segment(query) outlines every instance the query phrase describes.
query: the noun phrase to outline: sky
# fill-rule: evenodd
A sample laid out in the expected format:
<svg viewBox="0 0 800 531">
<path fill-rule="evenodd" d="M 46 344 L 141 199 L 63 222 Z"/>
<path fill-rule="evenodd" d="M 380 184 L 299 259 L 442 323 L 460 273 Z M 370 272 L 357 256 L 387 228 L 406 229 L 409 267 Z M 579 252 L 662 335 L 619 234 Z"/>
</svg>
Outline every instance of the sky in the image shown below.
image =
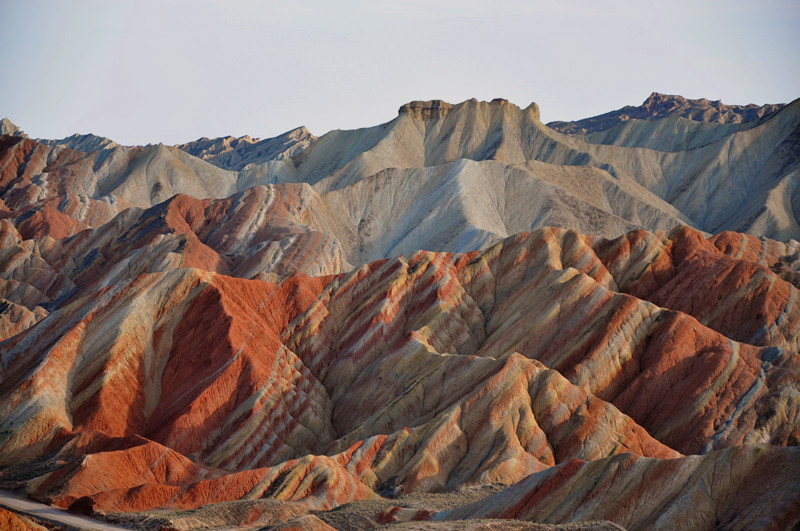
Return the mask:
<svg viewBox="0 0 800 531">
<path fill-rule="evenodd" d="M 522 107 L 537 101 L 543 121 L 580 119 L 642 102 L 653 91 L 738 104 L 786 103 L 800 97 L 800 1 L 796 0 L 634 0 L 491 0 L 348 0 L 340 1 L 170 0 L 129 2 L 106 0 L 0 0 L 0 117 L 6 116 L 34 138 L 61 138 L 74 133 L 95 133 L 124 144 L 181 143 L 205 136 L 246 135 L 265 139 L 305 124 L 316 136 L 331 130 L 373 126 L 395 118 L 399 105 L 414 100 L 442 99 L 454 103 L 470 99 L 505 98 Z"/>
</svg>

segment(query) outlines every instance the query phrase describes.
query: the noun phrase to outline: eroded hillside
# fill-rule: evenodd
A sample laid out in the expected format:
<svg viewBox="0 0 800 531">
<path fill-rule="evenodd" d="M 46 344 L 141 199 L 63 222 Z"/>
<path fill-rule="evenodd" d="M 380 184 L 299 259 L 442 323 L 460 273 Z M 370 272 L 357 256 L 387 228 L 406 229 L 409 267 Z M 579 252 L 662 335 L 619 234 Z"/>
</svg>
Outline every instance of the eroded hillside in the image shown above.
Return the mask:
<svg viewBox="0 0 800 531">
<path fill-rule="evenodd" d="M 46 142 L 8 133 L 0 142 L 0 486 L 61 507 L 119 517 L 138 526 L 283 526 L 290 529 L 359 528 L 419 520 L 433 527 L 501 519 L 514 528 L 587 522 L 592 529 L 792 528 L 800 516 L 800 305 L 800 245 L 794 238 L 793 184 L 798 175 L 797 102 L 737 123 L 750 109 L 719 108 L 722 117 L 701 123 L 680 116 L 692 102 L 655 116 L 586 135 L 560 134 L 539 122 L 538 107 L 472 100 L 461 104 L 411 102 L 387 125 L 315 136 L 300 128 L 275 139 L 203 139 L 180 146 L 125 147 L 93 134 Z M 4 121 L 4 132 L 20 131 Z"/>
</svg>

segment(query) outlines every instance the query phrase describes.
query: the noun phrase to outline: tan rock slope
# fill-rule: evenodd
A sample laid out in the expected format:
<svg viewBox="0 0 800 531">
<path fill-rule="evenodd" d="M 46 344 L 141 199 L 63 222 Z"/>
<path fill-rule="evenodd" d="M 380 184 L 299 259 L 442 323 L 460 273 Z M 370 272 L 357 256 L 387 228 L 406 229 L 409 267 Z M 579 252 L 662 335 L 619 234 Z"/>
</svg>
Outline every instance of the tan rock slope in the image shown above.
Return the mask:
<svg viewBox="0 0 800 531">
<path fill-rule="evenodd" d="M 261 141 L 243 138 L 203 139 L 179 146 L 124 147 L 93 135 L 74 136 L 47 146 L 28 140 L 6 139 L 0 148 L 3 200 L 15 217 L 55 218 L 72 232 L 102 223 L 131 204 L 144 209 L 179 193 L 198 198 L 223 198 L 257 185 L 308 182 L 336 217 L 327 231 L 341 243 L 346 260 L 353 265 L 420 250 L 462 252 L 488 246 L 512 234 L 545 226 L 556 226 L 611 238 L 633 229 L 667 230 L 683 223 L 709 233 L 731 230 L 783 240 L 800 237 L 794 198 L 800 164 L 800 103 L 754 108 L 727 107 L 673 97 L 652 96 L 641 114 L 648 119 L 630 118 L 616 127 L 586 136 L 561 134 L 541 123 L 535 103 L 523 110 L 504 100 L 481 102 L 471 100 L 455 105 L 442 102 L 413 102 L 402 106 L 396 119 L 380 126 L 350 131 L 333 131 L 317 139 L 303 128 Z M 694 113 L 698 109 L 713 108 L 723 118 Z M 69 205 L 52 199 L 72 193 Z M 57 191 L 51 181 L 65 183 Z M 98 212 L 87 222 L 87 211 Z"/>
<path fill-rule="evenodd" d="M 317 138 L 304 127 L 299 127 L 280 136 L 262 140 L 257 138 L 253 139 L 248 136 L 238 138 L 228 137 L 211 139 L 204 137 L 195 141 L 175 146 L 182 150 L 222 168 L 230 170 L 243 170 L 248 169 L 256 164 L 271 160 L 281 160 L 292 157 L 315 142 Z"/>
</svg>

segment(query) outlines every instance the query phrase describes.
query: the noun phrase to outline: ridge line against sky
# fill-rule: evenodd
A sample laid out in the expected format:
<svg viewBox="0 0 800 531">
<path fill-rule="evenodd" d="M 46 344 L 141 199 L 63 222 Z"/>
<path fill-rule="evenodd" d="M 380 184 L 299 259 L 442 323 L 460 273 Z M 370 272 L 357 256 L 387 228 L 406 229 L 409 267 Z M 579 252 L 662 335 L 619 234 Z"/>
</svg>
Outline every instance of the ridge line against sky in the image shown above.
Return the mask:
<svg viewBox="0 0 800 531">
<path fill-rule="evenodd" d="M 373 126 L 393 119 L 400 104 L 419 99 L 441 99 L 454 103 L 474 98 L 487 101 L 501 96 L 524 108 L 532 101 L 539 103 L 543 121 L 582 119 L 641 102 L 653 91 L 738 104 L 787 103 L 800 95 L 800 2 L 793 0 L 744 1 L 678 0 L 673 2 L 561 0 L 525 1 L 442 0 L 303 2 L 197 0 L 128 2 L 31 0 L 0 0 L 0 37 L 7 52 L 0 57 L 0 116 L 6 116 L 33 137 L 60 138 L 76 133 L 95 133 L 124 144 L 181 143 L 202 137 L 233 136 L 273 137 L 303 124 L 318 136 L 330 130 Z"/>
</svg>

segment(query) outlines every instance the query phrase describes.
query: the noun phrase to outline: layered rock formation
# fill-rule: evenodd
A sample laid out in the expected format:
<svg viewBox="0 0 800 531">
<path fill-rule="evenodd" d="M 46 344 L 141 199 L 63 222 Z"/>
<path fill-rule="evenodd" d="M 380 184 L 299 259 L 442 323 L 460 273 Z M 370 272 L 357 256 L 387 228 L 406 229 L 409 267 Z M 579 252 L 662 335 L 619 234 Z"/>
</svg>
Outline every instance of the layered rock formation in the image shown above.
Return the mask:
<svg viewBox="0 0 800 531">
<path fill-rule="evenodd" d="M 337 524 L 333 509 L 352 527 L 418 520 L 436 526 L 463 519 L 514 519 L 543 524 L 593 522 L 599 528 L 787 528 L 800 523 L 800 454 L 799 242 L 766 238 L 766 234 L 793 234 L 791 188 L 797 176 L 797 102 L 754 122 L 692 125 L 680 116 L 626 123 L 613 142 L 557 133 L 541 124 L 535 103 L 524 110 L 500 99 L 490 102 L 411 102 L 389 124 L 355 131 L 335 131 L 316 139 L 302 128 L 273 139 L 204 139 L 181 146 L 126 147 L 89 134 L 46 143 L 4 134 L 0 144 L 0 485 L 58 506 L 101 513 L 183 510 L 165 525 L 281 525 L 308 529 Z M 489 485 L 494 496 L 441 506 L 424 496 Z M 753 234 L 723 232 L 710 236 L 702 230 L 745 218 Z M 128 521 L 146 523 L 166 516 L 147 513 Z M 630 146 L 663 142 L 664 150 Z M 350 502 L 372 509 L 335 509 Z"/>
<path fill-rule="evenodd" d="M 609 458 L 588 463 L 573 461 L 532 476 L 497 495 L 469 506 L 439 513 L 432 517 L 437 520 L 450 520 L 484 518 L 512 518 L 547 523 L 558 523 L 577 513 L 587 520 L 601 520 L 610 516 L 628 529 L 789 529 L 796 525 L 800 504 L 800 483 L 796 479 L 799 448 L 783 449 L 760 445 L 734 448 L 704 456 L 695 456 L 672 460 L 656 460 L 627 455 Z M 780 496 L 759 487 L 766 483 L 783 489 Z M 574 491 L 575 484 L 584 486 L 580 492 Z"/>
<path fill-rule="evenodd" d="M 593 462 L 622 453 L 666 459 L 757 443 L 795 444 L 800 437 L 800 359 L 785 348 L 739 343 L 704 325 L 689 314 L 658 306 L 620 292 L 636 288 L 628 280 L 634 271 L 663 269 L 658 260 L 665 253 L 678 263 L 703 254 L 705 265 L 734 260 L 791 294 L 798 289 L 763 265 L 730 256 L 686 228 L 658 241 L 669 250 L 649 256 L 640 232 L 610 242 L 552 229 L 516 236 L 479 254 L 455 255 L 420 252 L 408 258 L 375 263 L 336 277 L 291 276 L 278 283 L 237 279 L 192 268 L 142 275 L 61 307 L 33 328 L 3 343 L 2 406 L 4 412 L 2 450 L 4 470 L 26 481 L 31 495 L 67 507 L 86 496 L 102 511 L 139 510 L 166 506 L 186 508 L 230 500 L 269 497 L 302 502 L 307 509 L 330 509 L 345 502 L 398 492 L 440 491 L 475 483 L 517 483 L 527 476 L 576 459 Z M 725 287 L 730 304 L 750 309 L 746 277 L 738 292 Z M 776 450 L 784 470 L 797 472 L 796 454 Z M 41 463 L 47 473 L 32 472 L 20 463 Z M 780 503 L 792 503 L 792 490 L 776 495 Z"/>
<path fill-rule="evenodd" d="M 74 136 L 49 145 L 8 137 L 0 147 L 6 217 L 34 216 L 58 219 L 70 232 L 97 226 L 131 204 L 145 209 L 180 193 L 197 198 L 225 198 L 254 186 L 292 182 L 310 184 L 336 218 L 327 231 L 341 242 L 346 260 L 353 265 L 421 250 L 460 252 L 486 247 L 512 234 L 545 226 L 556 226 L 612 238 L 633 229 L 668 230 L 682 223 L 710 233 L 730 230 L 783 240 L 800 238 L 794 199 L 800 165 L 800 104 L 759 108 L 763 118 L 739 123 L 697 122 L 682 116 L 685 101 L 670 111 L 652 111 L 664 105 L 647 104 L 646 120 L 630 119 L 616 127 L 588 135 L 563 135 L 540 123 L 536 104 L 521 109 L 501 98 L 488 103 L 471 100 L 455 105 L 439 101 L 410 103 L 401 107 L 398 118 L 380 126 L 352 131 L 333 131 L 317 139 L 302 127 L 275 138 L 256 141 L 248 137 L 203 139 L 179 146 L 124 147 L 94 135 Z M 56 199 L 71 193 L 69 205 Z M 750 116 L 739 108 L 737 116 Z"/>
</svg>

